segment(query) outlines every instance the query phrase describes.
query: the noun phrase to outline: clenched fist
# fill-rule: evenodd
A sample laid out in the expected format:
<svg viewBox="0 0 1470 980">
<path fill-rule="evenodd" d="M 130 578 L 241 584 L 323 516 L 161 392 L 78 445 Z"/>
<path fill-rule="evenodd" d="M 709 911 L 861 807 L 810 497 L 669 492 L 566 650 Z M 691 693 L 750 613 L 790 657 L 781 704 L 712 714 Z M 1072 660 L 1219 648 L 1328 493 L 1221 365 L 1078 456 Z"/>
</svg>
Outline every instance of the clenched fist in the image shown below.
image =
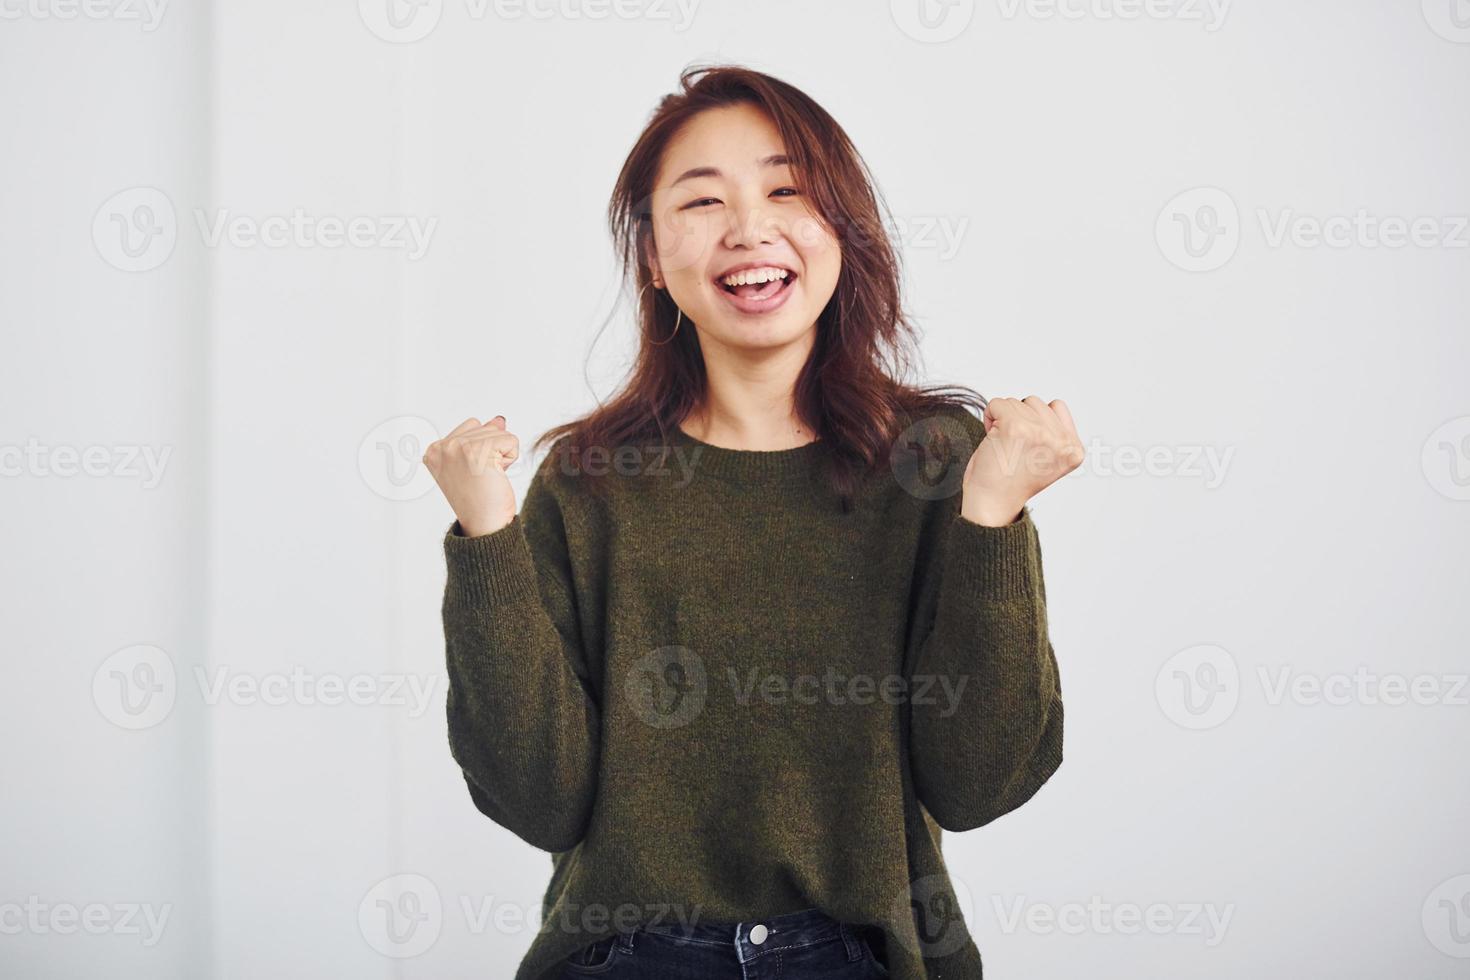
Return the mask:
<svg viewBox="0 0 1470 980">
<path fill-rule="evenodd" d="M 505 430 L 506 417 L 498 415 L 483 425 L 475 418 L 467 419 L 446 436 L 430 445 L 423 456 L 423 461 L 451 506 L 465 535 L 473 537 L 491 533 L 508 525 L 516 514 L 515 494 L 504 469 L 519 456 L 519 438 Z"/>
<path fill-rule="evenodd" d="M 1020 400 L 1008 398 L 991 399 L 982 418 L 987 432 L 970 459 L 964 475 L 961 515 L 974 523 L 999 527 L 1014 522 L 1029 499 L 1082 464 L 1084 449 L 1069 410 L 1060 399 L 1048 403 L 1033 395 Z"/>
</svg>

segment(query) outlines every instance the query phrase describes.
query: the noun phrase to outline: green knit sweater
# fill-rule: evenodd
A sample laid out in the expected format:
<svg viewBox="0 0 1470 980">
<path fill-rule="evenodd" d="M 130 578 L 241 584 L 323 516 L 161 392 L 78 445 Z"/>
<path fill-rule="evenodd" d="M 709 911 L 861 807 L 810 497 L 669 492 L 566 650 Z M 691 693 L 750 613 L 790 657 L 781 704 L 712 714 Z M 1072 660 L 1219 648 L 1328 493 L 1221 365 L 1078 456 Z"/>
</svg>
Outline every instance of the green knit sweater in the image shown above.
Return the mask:
<svg viewBox="0 0 1470 980">
<path fill-rule="evenodd" d="M 819 475 L 824 442 L 774 452 L 715 448 L 676 429 L 665 443 L 629 446 L 607 457 L 606 494 L 596 495 L 554 449 L 540 462 L 514 521 L 491 534 L 465 538 L 456 522 L 445 535 L 449 742 L 478 810 L 554 858 L 539 930 L 516 975 L 517 980 L 555 978 L 561 959 L 590 942 L 639 922 L 745 921 L 816 906 L 838 920 L 882 927 L 891 975 L 899 980 L 977 980 L 983 975 L 940 851 L 941 832 L 978 828 L 1026 802 L 1061 764 L 1063 715 L 1057 664 L 1048 636 L 1040 546 L 1028 507 L 1009 527 L 985 527 L 961 518 L 958 474 L 985 431 L 979 419 L 958 408 L 935 418 L 962 434 L 945 458 L 921 458 L 917 471 L 888 466 L 867 476 L 846 513 Z"/>
</svg>

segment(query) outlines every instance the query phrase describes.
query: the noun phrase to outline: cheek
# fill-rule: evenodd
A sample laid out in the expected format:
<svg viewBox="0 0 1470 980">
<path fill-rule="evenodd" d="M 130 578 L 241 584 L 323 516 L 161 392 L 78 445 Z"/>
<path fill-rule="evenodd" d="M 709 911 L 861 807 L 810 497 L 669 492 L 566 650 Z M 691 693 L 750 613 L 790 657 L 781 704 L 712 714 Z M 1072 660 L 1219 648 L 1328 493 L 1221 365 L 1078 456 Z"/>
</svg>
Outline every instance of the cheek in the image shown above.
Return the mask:
<svg viewBox="0 0 1470 980">
<path fill-rule="evenodd" d="M 791 230 L 791 238 L 801 256 L 807 277 L 815 284 L 835 285 L 841 268 L 841 245 L 822 222 L 814 217 L 807 217 L 794 222 Z"/>
<path fill-rule="evenodd" d="M 671 278 L 682 278 L 685 274 L 696 275 L 706 266 L 704 259 L 713 243 L 713 232 L 709 221 L 691 213 L 674 209 L 654 216 L 654 233 L 657 258 L 664 275 Z"/>
</svg>

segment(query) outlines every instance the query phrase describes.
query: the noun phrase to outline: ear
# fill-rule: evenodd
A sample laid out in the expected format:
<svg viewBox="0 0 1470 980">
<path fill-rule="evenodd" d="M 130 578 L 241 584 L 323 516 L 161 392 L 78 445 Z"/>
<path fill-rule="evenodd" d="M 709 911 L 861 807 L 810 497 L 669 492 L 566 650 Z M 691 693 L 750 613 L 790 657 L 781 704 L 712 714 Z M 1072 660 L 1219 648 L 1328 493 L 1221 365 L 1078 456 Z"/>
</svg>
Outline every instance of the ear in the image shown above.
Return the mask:
<svg viewBox="0 0 1470 980">
<path fill-rule="evenodd" d="M 662 278 L 660 265 L 654 245 L 651 231 L 644 241 L 643 253 L 646 258 L 650 273 L 650 281 L 655 289 L 662 289 L 665 285 Z"/>
</svg>

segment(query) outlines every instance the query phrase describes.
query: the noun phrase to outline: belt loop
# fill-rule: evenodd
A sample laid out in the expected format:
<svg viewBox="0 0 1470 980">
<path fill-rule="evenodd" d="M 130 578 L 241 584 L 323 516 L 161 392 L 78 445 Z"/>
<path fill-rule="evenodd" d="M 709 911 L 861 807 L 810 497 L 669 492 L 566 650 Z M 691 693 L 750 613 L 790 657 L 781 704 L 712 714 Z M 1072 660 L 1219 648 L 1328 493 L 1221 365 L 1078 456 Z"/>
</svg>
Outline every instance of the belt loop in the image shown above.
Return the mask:
<svg viewBox="0 0 1470 980">
<path fill-rule="evenodd" d="M 846 948 L 848 962 L 854 962 L 863 958 L 864 952 L 861 941 L 855 934 L 853 929 L 845 922 L 839 922 L 839 932 Z"/>
<path fill-rule="evenodd" d="M 634 937 L 638 927 L 636 927 L 632 930 L 618 932 L 617 947 L 626 953 L 631 953 L 634 949 Z"/>
</svg>

